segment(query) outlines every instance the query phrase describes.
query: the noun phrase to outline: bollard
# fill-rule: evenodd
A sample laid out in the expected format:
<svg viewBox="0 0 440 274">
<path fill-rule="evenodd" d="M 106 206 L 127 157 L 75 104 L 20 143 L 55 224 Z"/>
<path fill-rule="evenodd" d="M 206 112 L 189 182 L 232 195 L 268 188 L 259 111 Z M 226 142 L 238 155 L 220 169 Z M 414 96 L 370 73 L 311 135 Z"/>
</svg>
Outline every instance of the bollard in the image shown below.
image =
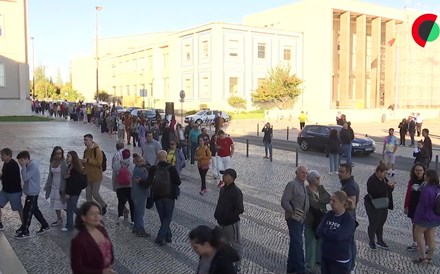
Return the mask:
<svg viewBox="0 0 440 274">
<path fill-rule="evenodd" d="M 249 139 L 246 139 L 246 157 L 249 157 Z"/>
<path fill-rule="evenodd" d="M 257 137 L 259 137 L 259 123 L 257 123 Z"/>
<path fill-rule="evenodd" d="M 295 166 L 298 167 L 298 150 L 296 147 L 295 154 Z"/>
<path fill-rule="evenodd" d="M 287 140 L 289 140 L 289 127 L 287 127 Z"/>
<path fill-rule="evenodd" d="M 436 159 L 435 166 L 436 172 L 438 169 L 438 167 L 439 157 L 440 156 L 436 155 Z"/>
</svg>

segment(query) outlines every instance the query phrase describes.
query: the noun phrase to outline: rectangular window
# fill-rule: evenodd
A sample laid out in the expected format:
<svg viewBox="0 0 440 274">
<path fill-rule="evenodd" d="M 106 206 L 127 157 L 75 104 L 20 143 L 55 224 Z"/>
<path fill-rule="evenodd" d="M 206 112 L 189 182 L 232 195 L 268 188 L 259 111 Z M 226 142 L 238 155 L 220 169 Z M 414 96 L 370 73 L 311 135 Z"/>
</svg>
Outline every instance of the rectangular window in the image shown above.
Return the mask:
<svg viewBox="0 0 440 274">
<path fill-rule="evenodd" d="M 191 79 L 187 78 L 186 80 L 185 78 L 185 90 L 186 96 L 191 97 L 192 97 L 192 86 Z"/>
<path fill-rule="evenodd" d="M 191 62 L 191 49 L 189 44 L 188 44 L 184 46 L 184 55 L 185 61 L 189 62 L 190 60 Z"/>
<path fill-rule="evenodd" d="M 206 41 L 202 41 L 202 57 L 207 58 L 208 58 L 209 53 L 208 48 L 208 41 L 204 40 Z"/>
<path fill-rule="evenodd" d="M 239 81 L 238 77 L 229 77 L 229 92 L 231 96 L 238 94 L 238 87 Z"/>
<path fill-rule="evenodd" d="M 0 37 L 3 37 L 4 35 L 4 17 L 1 13 L 0 15 Z"/>
<path fill-rule="evenodd" d="M 265 55 L 266 45 L 265 43 L 258 43 L 258 58 L 261 59 L 265 59 Z"/>
<path fill-rule="evenodd" d="M 127 96 L 130 96 L 130 85 L 126 85 L 126 92 Z"/>
<path fill-rule="evenodd" d="M 229 56 L 232 57 L 238 57 L 239 45 L 239 41 L 237 40 L 229 40 Z"/>
<path fill-rule="evenodd" d="M 123 92 L 123 86 L 119 86 L 119 96 L 123 96 L 124 95 Z"/>
<path fill-rule="evenodd" d="M 201 80 L 201 90 L 199 96 L 201 98 L 208 98 L 212 97 L 209 95 L 211 94 L 210 89 L 209 77 L 207 76 L 203 76 Z"/>
<path fill-rule="evenodd" d="M 285 48 L 283 54 L 283 60 L 288 61 L 292 60 L 291 59 L 291 49 L 289 49 Z"/>
<path fill-rule="evenodd" d="M 0 64 L 0 87 L 5 87 L 5 68 L 4 64 Z"/>
</svg>

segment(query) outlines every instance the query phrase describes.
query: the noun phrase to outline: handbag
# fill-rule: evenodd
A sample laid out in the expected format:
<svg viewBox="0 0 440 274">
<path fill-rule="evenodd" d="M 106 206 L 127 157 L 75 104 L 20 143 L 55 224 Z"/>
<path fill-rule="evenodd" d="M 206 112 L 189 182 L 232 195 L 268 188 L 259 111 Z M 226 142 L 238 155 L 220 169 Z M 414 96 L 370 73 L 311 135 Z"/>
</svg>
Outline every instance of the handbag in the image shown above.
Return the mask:
<svg viewBox="0 0 440 274">
<path fill-rule="evenodd" d="M 388 208 L 389 204 L 389 199 L 388 197 L 384 197 L 373 199 L 370 194 L 371 201 L 375 209 L 383 209 Z"/>
</svg>

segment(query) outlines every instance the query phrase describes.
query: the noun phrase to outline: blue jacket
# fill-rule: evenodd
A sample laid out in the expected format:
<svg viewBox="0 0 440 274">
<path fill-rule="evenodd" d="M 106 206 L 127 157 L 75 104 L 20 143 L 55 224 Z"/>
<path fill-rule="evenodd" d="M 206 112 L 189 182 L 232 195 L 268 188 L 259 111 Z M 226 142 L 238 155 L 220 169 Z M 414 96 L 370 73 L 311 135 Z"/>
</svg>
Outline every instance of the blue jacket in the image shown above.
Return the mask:
<svg viewBox="0 0 440 274">
<path fill-rule="evenodd" d="M 146 180 L 148 177 L 148 171 L 146 167 L 144 167 L 136 165 L 133 170 L 132 177 L 132 188 L 131 192 L 133 201 L 134 200 L 136 200 L 141 197 L 146 198 L 150 197 L 150 187 L 146 188 L 142 186 L 141 186 L 137 183 L 135 181 L 136 178 L 140 178 L 142 180 Z"/>
<path fill-rule="evenodd" d="M 430 185 L 425 183 L 423 184 L 427 184 L 422 186 L 419 201 L 417 205 L 414 217 L 414 223 L 423 226 L 427 223 L 436 225 L 440 223 L 440 215 L 435 214 L 434 210 L 435 206 L 436 195 L 440 192 L 440 188 L 434 185 Z"/>
<path fill-rule="evenodd" d="M 38 196 L 40 191 L 40 172 L 37 163 L 33 160 L 31 160 L 28 165 L 22 168 L 21 172 L 23 181 L 24 181 L 23 189 L 23 193 L 28 196 Z"/>
<path fill-rule="evenodd" d="M 348 260 L 352 258 L 351 249 L 355 229 L 355 220 L 354 215 L 346 211 L 343 215 L 336 216 L 334 211 L 330 210 L 324 217 L 317 229 L 317 235 L 322 238 L 322 257 L 331 260 Z"/>
</svg>

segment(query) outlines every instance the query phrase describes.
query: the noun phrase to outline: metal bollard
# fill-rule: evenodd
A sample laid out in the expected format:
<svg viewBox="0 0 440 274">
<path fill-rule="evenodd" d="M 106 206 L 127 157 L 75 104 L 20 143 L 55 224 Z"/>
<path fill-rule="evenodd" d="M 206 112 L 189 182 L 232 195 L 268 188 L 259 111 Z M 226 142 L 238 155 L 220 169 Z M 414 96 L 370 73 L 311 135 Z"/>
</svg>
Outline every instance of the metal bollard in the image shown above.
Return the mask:
<svg viewBox="0 0 440 274">
<path fill-rule="evenodd" d="M 296 147 L 295 154 L 295 166 L 298 167 L 298 150 Z"/>
<path fill-rule="evenodd" d="M 249 139 L 246 139 L 246 157 L 249 157 Z"/>
<path fill-rule="evenodd" d="M 438 169 L 439 157 L 440 156 L 436 155 L 436 159 L 435 166 L 436 172 Z"/>
<path fill-rule="evenodd" d="M 287 140 L 289 140 L 289 127 L 287 127 Z"/>
<path fill-rule="evenodd" d="M 257 137 L 259 137 L 259 131 L 260 133 L 259 128 L 259 123 L 257 123 Z"/>
</svg>

